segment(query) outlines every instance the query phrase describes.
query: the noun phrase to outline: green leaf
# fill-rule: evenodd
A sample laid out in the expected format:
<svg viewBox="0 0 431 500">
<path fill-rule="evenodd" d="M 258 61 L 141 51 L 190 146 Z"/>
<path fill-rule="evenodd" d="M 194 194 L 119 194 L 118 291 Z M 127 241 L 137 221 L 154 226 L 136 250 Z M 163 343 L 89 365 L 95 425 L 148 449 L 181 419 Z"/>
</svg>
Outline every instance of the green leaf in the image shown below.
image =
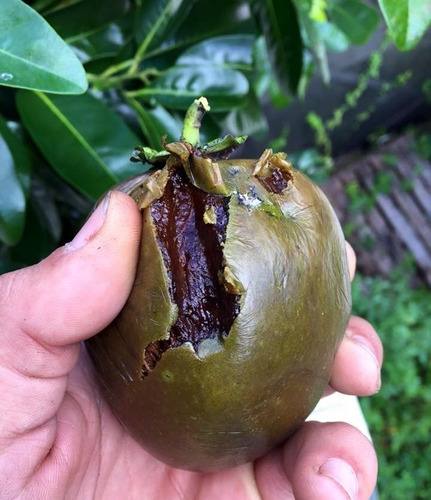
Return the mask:
<svg viewBox="0 0 431 500">
<path fill-rule="evenodd" d="M 61 3 L 55 7 L 44 16 L 46 20 L 66 41 L 71 42 L 93 33 L 109 24 L 110 22 L 117 21 L 128 12 L 130 5 L 130 0 L 112 0 L 108 1 L 100 0 L 76 0 L 71 2 L 67 1 Z"/>
<path fill-rule="evenodd" d="M 181 119 L 174 116 L 161 106 L 146 108 L 137 101 L 131 98 L 130 104 L 136 111 L 141 128 L 144 135 L 147 140 L 146 145 L 158 151 L 162 148 L 161 141 L 163 136 L 167 135 L 166 142 L 171 142 L 178 141 L 180 137 L 183 124 Z"/>
<path fill-rule="evenodd" d="M 130 37 L 126 30 L 127 25 L 121 21 L 117 23 L 111 23 L 104 28 L 89 36 L 80 38 L 72 43 L 73 46 L 81 62 L 85 63 L 103 58 L 114 57 L 118 54 L 124 45 L 126 44 Z"/>
<path fill-rule="evenodd" d="M 43 230 L 47 232 L 51 237 L 53 241 L 57 243 L 60 239 L 62 234 L 62 224 L 58 205 L 57 204 L 57 195 L 50 185 L 46 184 L 45 180 L 36 175 L 33 177 L 31 195 L 28 205 L 36 211 Z M 26 226 L 25 232 L 27 232 L 27 228 Z M 24 233 L 24 239 L 26 236 Z"/>
<path fill-rule="evenodd" d="M 17 94 L 17 104 L 23 123 L 40 149 L 57 173 L 80 192 L 94 200 L 118 181 L 137 173 L 136 168 L 129 160 L 132 150 L 141 141 L 128 128 L 118 115 L 102 102 L 88 94 L 79 97 L 63 96 L 50 96 L 40 93 L 22 91 Z"/>
<path fill-rule="evenodd" d="M 238 136 L 246 135 L 261 139 L 268 133 L 268 123 L 263 115 L 259 101 L 255 94 L 251 90 L 246 106 L 234 110 L 230 113 L 228 115 L 225 122 L 226 128 L 231 134 Z"/>
<path fill-rule="evenodd" d="M 135 95 L 148 99 L 152 98 L 162 105 L 168 108 L 186 110 L 194 99 L 203 95 L 209 100 L 212 111 L 228 111 L 237 106 L 243 104 L 248 93 L 249 87 L 248 81 L 242 73 L 228 68 L 187 66 L 176 66 L 154 80 L 151 85 L 135 93 Z"/>
<path fill-rule="evenodd" d="M 343 52 L 347 50 L 350 46 L 350 42 L 347 36 L 336 26 L 332 23 L 328 22 L 324 22 L 320 23 L 316 23 L 315 26 L 319 33 L 319 35 L 325 46 L 329 51 L 338 52 Z"/>
<path fill-rule="evenodd" d="M 49 9 L 52 5 L 59 2 L 59 0 L 36 0 L 30 3 L 33 9 L 39 12 L 43 15 L 45 11 Z"/>
<path fill-rule="evenodd" d="M 311 18 L 311 14 L 304 1 L 297 1 L 298 11 L 301 23 L 305 33 L 306 44 L 308 48 L 314 55 L 319 65 L 321 75 L 324 83 L 329 85 L 330 79 L 330 73 L 326 49 L 324 41 L 320 36 L 320 32 L 317 27 L 321 23 L 315 21 Z M 303 73 L 307 72 L 303 68 Z"/>
<path fill-rule="evenodd" d="M 253 47 L 253 72 L 251 76 L 251 81 L 253 89 L 257 96 L 261 98 L 269 88 L 272 76 L 270 63 L 268 59 L 268 54 L 264 37 L 260 35 L 255 41 Z"/>
<path fill-rule="evenodd" d="M 234 35 L 224 35 L 208 39 L 196 44 L 184 52 L 177 60 L 177 65 L 182 66 L 188 66 L 199 65 L 203 66 L 212 65 L 243 70 L 251 70 L 253 63 L 253 44 L 255 40 L 255 35 L 239 34 Z"/>
<path fill-rule="evenodd" d="M 253 90 L 257 97 L 261 99 L 266 92 L 269 91 L 269 96 L 273 106 L 279 109 L 285 107 L 290 103 L 290 99 L 286 94 L 282 92 L 271 70 L 271 66 L 269 61 L 268 54 L 264 37 L 261 36 L 256 39 L 253 49 L 253 62 L 254 60 L 253 71 L 250 79 L 251 81 Z"/>
<path fill-rule="evenodd" d="M 312 56 L 310 52 L 305 52 L 304 55 L 303 69 L 300 81 L 298 87 L 297 95 L 301 99 L 305 99 L 306 95 L 306 91 L 311 80 L 314 74 L 315 70 L 314 58 Z M 326 80 L 330 78 L 329 72 L 328 74 L 323 73 L 322 76 L 324 83 L 330 83 Z M 325 71 L 322 67 L 320 71 Z"/>
<path fill-rule="evenodd" d="M 201 0 L 195 2 L 185 20 L 178 28 L 175 33 L 171 33 L 169 38 L 162 45 L 152 47 L 150 51 L 146 54 L 147 59 L 159 56 L 167 56 L 166 59 L 172 64 L 178 56 L 184 49 L 200 42 L 220 35 L 229 34 L 256 34 L 256 26 L 254 21 L 246 4 L 240 0 L 219 0 L 215 2 L 212 0 Z M 148 65 L 152 62 L 148 60 Z"/>
<path fill-rule="evenodd" d="M 273 77 L 270 82 L 269 91 L 269 95 L 272 105 L 277 109 L 281 109 L 287 107 L 291 103 L 292 99 L 283 92 L 277 82 Z"/>
<path fill-rule="evenodd" d="M 139 54 L 142 58 L 146 52 L 154 48 L 160 47 L 165 41 L 173 36 L 181 24 L 183 23 L 196 0 L 145 0 L 137 10 L 136 15 L 136 22 L 135 33 L 139 47 Z"/>
<path fill-rule="evenodd" d="M 6 121 L 0 116 L 0 135 L 6 143 L 12 155 L 15 167 L 15 170 L 26 197 L 29 193 L 30 187 L 31 161 L 26 147 L 8 125 Z"/>
<path fill-rule="evenodd" d="M 379 0 L 379 4 L 393 40 L 399 50 L 409 50 L 415 47 L 431 24 L 431 4 L 429 0 Z"/>
<path fill-rule="evenodd" d="M 296 11 L 294 3 L 290 0 L 253 0 L 253 9 L 265 38 L 273 70 L 282 88 L 289 89 L 292 93 L 296 93 L 301 75 L 302 70 L 303 58 L 302 54 L 303 48 L 302 40 Z"/>
<path fill-rule="evenodd" d="M 334 0 L 328 4 L 328 12 L 331 20 L 347 37 L 353 44 L 363 44 L 367 42 L 376 29 L 379 23 L 379 17 L 375 8 L 359 0 Z"/>
<path fill-rule="evenodd" d="M 3 134 L 3 129 L 7 126 L 3 119 L 0 119 L 1 123 L 0 128 L 0 166 L 0 240 L 9 245 L 13 245 L 17 244 L 22 235 L 24 227 L 26 202 L 24 191 L 14 160 L 12 152 Z"/>
<path fill-rule="evenodd" d="M 41 16 L 20 0 L 1 0 L 0 35 L 0 85 L 5 85 L 13 87 L 33 89 L 48 92 L 68 94 L 79 94 L 85 92 L 87 88 L 87 82 L 83 67 L 72 51 Z"/>
<path fill-rule="evenodd" d="M 227 35 L 209 39 L 192 46 L 178 58 L 175 65 L 160 76 L 149 86 L 135 93 L 140 96 L 148 99 L 152 97 L 160 104 L 169 108 L 178 109 L 187 109 L 191 102 L 202 95 L 210 100 L 213 111 L 230 111 L 233 107 L 241 105 L 245 101 L 249 88 L 249 84 L 245 76 L 235 69 L 251 71 L 253 62 L 252 51 L 254 36 L 248 35 Z"/>
<path fill-rule="evenodd" d="M 61 222 L 57 207 L 50 191 L 41 180 L 37 178 L 32 190 L 33 191 L 28 203 L 25 226 L 22 238 L 18 244 L 11 249 L 10 256 L 13 263 L 19 264 L 19 267 L 35 264 L 45 257 L 57 247 L 61 233 Z"/>
</svg>

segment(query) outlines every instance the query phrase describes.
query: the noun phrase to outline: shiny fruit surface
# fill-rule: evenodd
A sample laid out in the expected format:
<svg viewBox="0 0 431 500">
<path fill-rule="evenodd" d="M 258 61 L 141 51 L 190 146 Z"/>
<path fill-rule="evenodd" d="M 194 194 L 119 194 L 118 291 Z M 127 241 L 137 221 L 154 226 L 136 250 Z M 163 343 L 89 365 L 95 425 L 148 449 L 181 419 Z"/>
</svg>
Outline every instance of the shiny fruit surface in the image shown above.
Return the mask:
<svg viewBox="0 0 431 500">
<path fill-rule="evenodd" d="M 149 452 L 170 466 L 198 471 L 214 471 L 256 459 L 284 440 L 305 420 L 325 391 L 336 351 L 346 328 L 351 308 L 349 276 L 343 234 L 335 214 L 324 194 L 312 181 L 291 167 L 283 155 L 266 150 L 258 160 L 225 159 L 202 150 L 185 141 L 165 145 L 167 154 L 159 167 L 118 187 L 133 197 L 142 211 L 142 240 L 135 283 L 127 303 L 117 318 L 103 331 L 86 343 L 103 390 L 115 413 L 134 438 Z"/>
</svg>

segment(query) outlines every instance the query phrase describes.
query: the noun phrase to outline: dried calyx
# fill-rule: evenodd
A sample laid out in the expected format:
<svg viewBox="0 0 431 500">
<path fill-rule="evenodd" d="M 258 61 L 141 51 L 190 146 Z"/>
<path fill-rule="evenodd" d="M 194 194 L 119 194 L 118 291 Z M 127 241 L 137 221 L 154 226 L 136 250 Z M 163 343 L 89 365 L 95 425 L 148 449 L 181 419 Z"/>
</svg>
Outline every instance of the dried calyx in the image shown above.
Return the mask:
<svg viewBox="0 0 431 500">
<path fill-rule="evenodd" d="M 183 167 L 192 185 L 209 193 L 215 194 L 226 195 L 227 191 L 222 179 L 217 161 L 228 158 L 233 151 L 246 141 L 246 136 L 235 137 L 228 135 L 221 139 L 217 139 L 201 146 L 199 132 L 203 115 L 210 109 L 206 98 L 202 98 L 195 100 L 188 110 L 184 121 L 184 125 L 180 142 L 166 143 L 164 138 L 162 142 L 164 149 L 158 152 L 150 148 L 138 146 L 133 153 L 130 161 L 149 163 L 157 168 L 170 167 Z"/>
<path fill-rule="evenodd" d="M 236 136 L 228 135 L 200 146 L 199 130 L 204 113 L 210 109 L 207 99 L 202 97 L 193 102 L 187 112 L 180 142 L 166 143 L 166 137 L 162 138 L 163 151 L 157 151 L 148 147 L 136 146 L 130 161 L 148 163 L 155 167 L 153 173 L 145 178 L 143 183 L 134 187 L 131 194 L 136 200 L 140 208 L 145 208 L 162 196 L 170 172 L 175 168 L 183 168 L 190 182 L 196 187 L 208 193 L 227 196 L 228 191 L 222 178 L 218 161 L 228 159 L 231 154 L 246 141 L 247 136 Z M 253 174 L 268 191 L 279 194 L 284 190 L 293 178 L 293 170 L 284 153 L 273 154 L 272 149 L 266 149 L 256 163 Z"/>
</svg>

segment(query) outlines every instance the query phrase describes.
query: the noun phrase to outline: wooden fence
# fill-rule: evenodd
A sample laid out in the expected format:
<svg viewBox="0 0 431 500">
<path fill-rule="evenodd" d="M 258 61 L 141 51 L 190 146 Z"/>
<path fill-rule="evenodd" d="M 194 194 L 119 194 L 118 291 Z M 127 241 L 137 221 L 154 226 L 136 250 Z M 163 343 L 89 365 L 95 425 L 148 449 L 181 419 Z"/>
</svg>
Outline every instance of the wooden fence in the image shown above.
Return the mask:
<svg viewBox="0 0 431 500">
<path fill-rule="evenodd" d="M 407 253 L 412 256 L 417 267 L 417 279 L 431 287 L 431 163 L 420 157 L 414 149 L 414 139 L 408 134 L 394 140 L 374 151 L 347 165 L 338 166 L 336 173 L 326 185 L 322 186 L 332 203 L 345 230 L 346 236 L 357 252 L 358 267 L 364 274 L 388 276 L 391 270 L 403 261 Z"/>
</svg>

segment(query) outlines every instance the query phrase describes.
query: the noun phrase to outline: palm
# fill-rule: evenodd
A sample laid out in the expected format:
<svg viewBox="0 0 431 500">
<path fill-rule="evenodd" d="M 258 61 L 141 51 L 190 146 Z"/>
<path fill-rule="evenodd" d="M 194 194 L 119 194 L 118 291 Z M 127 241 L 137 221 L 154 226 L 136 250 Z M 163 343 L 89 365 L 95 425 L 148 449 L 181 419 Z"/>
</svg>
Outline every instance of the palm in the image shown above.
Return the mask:
<svg viewBox="0 0 431 500">
<path fill-rule="evenodd" d="M 60 249 L 38 265 L 0 277 L 0 497 L 5 500 L 116 499 L 135 500 L 274 500 L 347 498 L 343 489 L 329 476 L 320 474 L 319 464 L 325 465 L 330 458 L 342 456 L 342 461 L 359 480 L 359 499 L 366 500 L 375 484 L 376 464 L 372 447 L 368 441 L 347 425 L 307 423 L 286 443 L 255 463 L 212 474 L 203 474 L 178 470 L 165 466 L 141 449 L 128 435 L 98 392 L 89 360 L 80 349 L 80 342 L 102 330 L 119 312 L 127 298 L 133 283 L 140 235 L 141 218 L 132 199 L 120 193 L 113 193 L 103 227 L 99 230 L 102 205 L 96 210 L 73 245 Z M 334 363 L 331 385 L 338 390 L 360 395 L 371 394 L 377 390 L 382 350 L 378 337 L 370 326 L 356 318 L 350 328 L 377 356 L 368 356 L 359 343 L 344 339 Z"/>
<path fill-rule="evenodd" d="M 126 498 L 131 500 L 135 498 L 180 500 L 218 500 L 226 498 L 234 498 L 238 500 L 256 500 L 261 497 L 259 490 L 260 474 L 256 481 L 254 464 L 248 464 L 226 471 L 209 474 L 183 471 L 166 466 L 147 453 L 130 437 L 116 418 L 107 404 L 98 396 L 98 390 L 86 357 L 82 356 L 79 363 L 70 375 L 64 402 L 58 412 L 59 425 L 54 453 L 71 459 L 61 469 L 62 478 L 59 482 L 65 486 L 64 494 L 76 498 L 96 498 L 111 499 Z M 53 473 L 52 468 L 59 465 L 51 462 L 43 466 L 44 472 L 49 478 Z M 285 494 L 287 481 L 283 481 L 283 490 Z M 274 478 L 264 478 L 272 483 Z M 264 477 L 268 473 L 263 471 Z"/>
</svg>

